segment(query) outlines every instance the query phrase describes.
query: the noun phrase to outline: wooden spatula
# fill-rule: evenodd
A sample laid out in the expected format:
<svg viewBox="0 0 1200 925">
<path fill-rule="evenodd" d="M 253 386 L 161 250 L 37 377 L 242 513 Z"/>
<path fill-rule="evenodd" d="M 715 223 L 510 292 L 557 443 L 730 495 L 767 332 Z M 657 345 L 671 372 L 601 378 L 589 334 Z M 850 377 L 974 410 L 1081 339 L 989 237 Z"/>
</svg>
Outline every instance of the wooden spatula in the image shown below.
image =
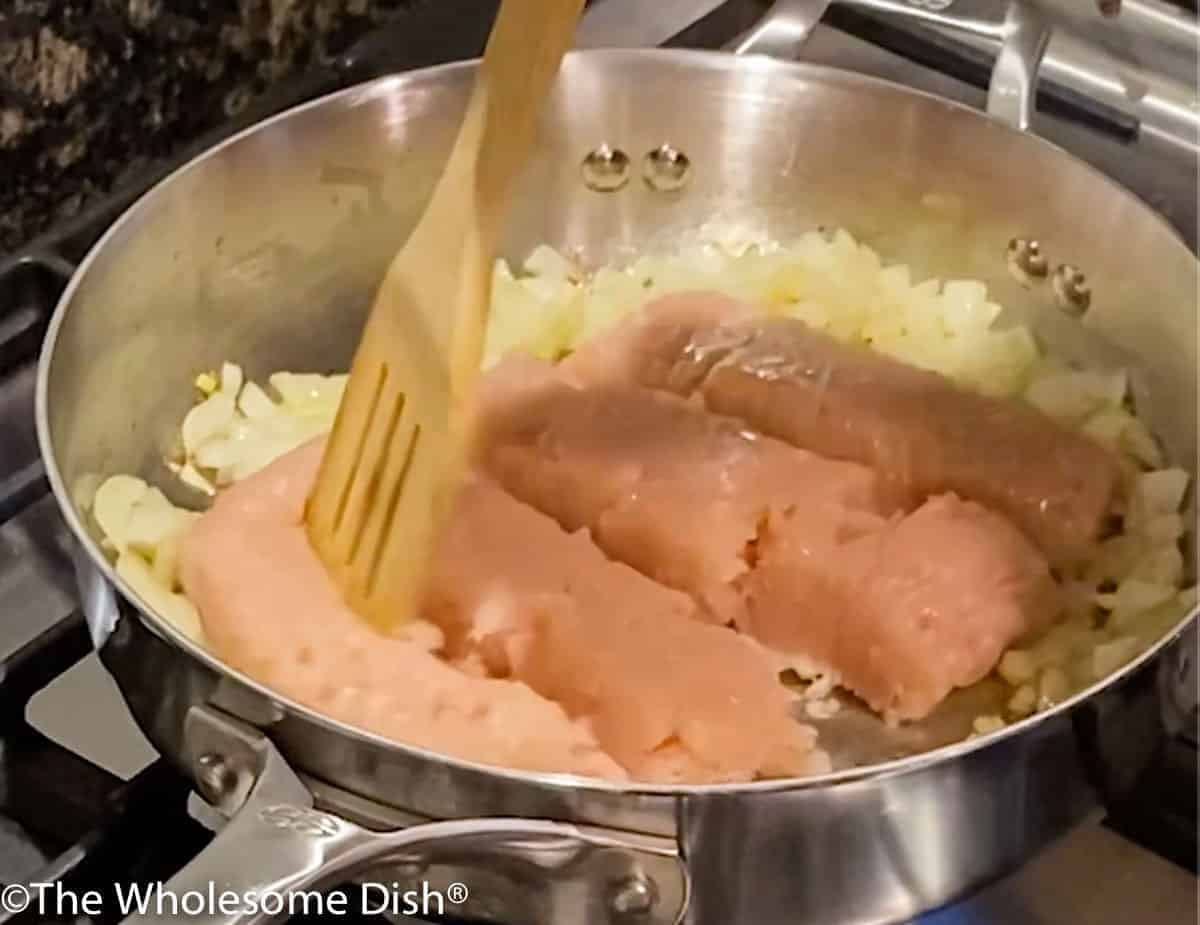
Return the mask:
<svg viewBox="0 0 1200 925">
<path fill-rule="evenodd" d="M 368 319 L 306 512 L 308 538 L 356 611 L 386 631 L 416 616 L 431 551 L 464 470 L 472 424 L 474 390 L 482 358 L 496 243 L 513 183 L 531 154 L 538 120 L 576 26 L 584 0 L 502 0 L 459 135 L 426 212 L 388 271 Z"/>
</svg>

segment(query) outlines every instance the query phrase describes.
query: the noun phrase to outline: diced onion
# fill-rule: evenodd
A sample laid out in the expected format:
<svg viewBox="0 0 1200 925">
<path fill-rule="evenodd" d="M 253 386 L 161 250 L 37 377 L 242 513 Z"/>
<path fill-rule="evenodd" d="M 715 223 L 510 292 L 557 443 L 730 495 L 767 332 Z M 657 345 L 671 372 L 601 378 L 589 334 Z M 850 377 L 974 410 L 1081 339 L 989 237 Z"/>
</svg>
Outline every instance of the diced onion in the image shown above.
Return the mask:
<svg viewBox="0 0 1200 925">
<path fill-rule="evenodd" d="M 1155 584 L 1175 590 L 1182 581 L 1184 570 L 1184 557 L 1177 545 L 1169 544 L 1152 549 L 1141 557 L 1131 571 L 1130 578 L 1145 582 L 1151 585 Z"/>
<path fill-rule="evenodd" d="M 217 391 L 191 410 L 185 418 L 182 427 L 182 438 L 185 451 L 189 454 L 193 454 L 208 441 L 224 434 L 234 421 L 236 412 L 236 397 L 223 391 Z"/>
<path fill-rule="evenodd" d="M 159 581 L 145 560 L 138 553 L 124 552 L 117 558 L 116 569 L 118 575 L 126 581 L 137 595 L 156 613 L 164 618 L 193 641 L 204 645 L 204 636 L 201 622 L 197 610 L 183 594 L 172 592 Z"/>
<path fill-rule="evenodd" d="M 711 290 L 758 304 L 767 315 L 796 318 L 843 341 L 862 344 L 987 395 L 1018 397 L 1111 450 L 1121 463 L 1125 493 L 1115 513 L 1123 515 L 1122 532 L 1097 544 L 1090 560 L 1063 580 L 1064 612 L 1060 623 L 1002 655 L 995 673 L 1008 686 L 1003 715 L 976 716 L 972 735 L 987 735 L 1013 720 L 1050 707 L 1127 663 L 1167 631 L 1196 603 L 1196 588 L 1179 589 L 1184 577 L 1182 504 L 1190 482 L 1186 471 L 1165 467 L 1162 449 L 1144 422 L 1127 405 L 1129 382 L 1125 371 L 1073 369 L 1043 354 L 1027 326 L 1001 326 L 1002 311 L 981 281 L 920 279 L 908 265 L 884 265 L 877 252 L 845 231 L 813 231 L 787 243 L 768 240 L 756 230 L 716 223 L 671 255 L 647 254 L 624 266 L 608 266 L 586 275 L 574 260 L 545 245 L 532 250 L 516 275 L 504 260 L 495 264 L 484 367 L 517 350 L 553 361 L 584 340 L 601 334 L 631 311 L 668 292 Z M 182 421 L 181 448 L 168 463 L 183 483 L 211 495 L 331 428 L 348 377 L 278 371 L 268 378 L 269 390 L 246 380 L 241 367 L 228 363 L 195 379 L 201 398 Z M 124 475 L 78 490 L 80 507 L 90 507 L 123 576 L 145 601 L 192 638 L 203 638 L 196 611 L 177 589 L 178 540 L 195 515 L 176 508 L 157 489 Z M 942 252 L 960 232 L 962 202 L 931 193 L 926 216 L 900 237 L 906 251 Z M 779 666 L 810 682 L 800 696 L 809 717 L 826 718 L 836 707 L 837 678 L 799 656 L 788 656 Z M 444 643 L 436 626 L 417 623 L 406 628 L 415 642 L 436 651 Z M 979 252 L 971 259 L 990 262 L 995 255 Z"/>
<path fill-rule="evenodd" d="M 1070 695 L 1070 683 L 1064 671 L 1057 667 L 1052 667 L 1045 670 L 1039 678 L 1037 692 L 1039 709 L 1045 709 L 1065 700 Z"/>
<path fill-rule="evenodd" d="M 1007 703 L 1007 710 L 1016 717 L 1024 717 L 1033 713 L 1037 705 L 1037 692 L 1031 684 L 1022 684 L 1014 693 Z"/>
<path fill-rule="evenodd" d="M 280 413 L 280 409 L 261 387 L 251 382 L 246 384 L 238 398 L 237 406 L 242 415 L 252 419 L 269 417 Z"/>
<path fill-rule="evenodd" d="M 1139 640 L 1132 636 L 1123 636 L 1097 646 L 1092 651 L 1092 676 L 1094 680 L 1099 680 L 1114 672 L 1133 658 L 1139 650 Z"/>
<path fill-rule="evenodd" d="M 997 670 L 1004 679 L 1014 686 L 1019 686 L 1033 679 L 1037 670 L 1037 662 L 1029 652 L 1014 649 L 1006 652 L 1002 657 Z"/>
<path fill-rule="evenodd" d="M 1165 462 L 1161 448 L 1157 441 L 1143 422 L 1135 417 L 1131 417 L 1121 435 L 1120 445 L 1123 450 L 1131 455 L 1140 463 L 1151 468 L 1161 468 Z"/>
<path fill-rule="evenodd" d="M 1095 599 L 1099 605 L 1110 612 L 1109 623 L 1115 627 L 1119 627 L 1139 614 L 1161 605 L 1175 596 L 1177 588 L 1173 586 L 1145 581 L 1135 578 L 1131 578 L 1121 583 L 1115 592 L 1098 594 Z"/>
<path fill-rule="evenodd" d="M 998 731 L 1004 728 L 1006 724 L 1002 717 L 994 715 L 983 715 L 975 718 L 973 722 L 973 729 L 976 734 L 981 736 L 990 734 Z"/>
<path fill-rule="evenodd" d="M 1035 378 L 1024 395 L 1029 402 L 1051 416 L 1064 421 L 1078 421 L 1097 411 L 1120 408 L 1127 391 L 1127 380 L 1124 373 L 1108 374 L 1078 371 L 1070 371 Z"/>
<path fill-rule="evenodd" d="M 1136 526 L 1167 514 L 1177 513 L 1181 508 L 1190 480 L 1189 474 L 1184 470 L 1176 468 L 1153 471 L 1141 474 L 1136 478 L 1126 520 L 1129 526 Z"/>
<path fill-rule="evenodd" d="M 539 245 L 529 256 L 523 265 L 526 273 L 548 280 L 559 282 L 567 282 L 576 280 L 580 275 L 578 270 L 572 262 L 547 245 Z"/>
</svg>

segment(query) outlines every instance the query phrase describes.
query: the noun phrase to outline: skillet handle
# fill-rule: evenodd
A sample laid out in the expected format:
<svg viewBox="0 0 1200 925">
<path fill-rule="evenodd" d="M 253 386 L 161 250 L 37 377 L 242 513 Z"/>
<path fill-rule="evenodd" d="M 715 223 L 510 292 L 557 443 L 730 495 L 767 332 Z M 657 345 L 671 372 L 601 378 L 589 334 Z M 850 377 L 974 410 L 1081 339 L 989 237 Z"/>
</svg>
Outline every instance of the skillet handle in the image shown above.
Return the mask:
<svg viewBox="0 0 1200 925">
<path fill-rule="evenodd" d="M 1009 0 L 1001 19 L 977 15 L 973 9 L 962 15 L 949 5 L 935 13 L 913 0 L 775 0 L 759 23 L 726 45 L 727 50 L 739 55 L 756 54 L 790 60 L 798 57 L 813 30 L 832 5 L 884 13 L 897 22 L 930 24 L 976 36 L 1000 41 L 1000 51 L 994 64 L 988 88 L 987 112 L 1000 121 L 1021 131 L 1029 130 L 1036 107 L 1037 76 L 1051 33 L 1051 26 L 1037 2 L 1029 0 Z M 1001 9 L 1000 4 L 989 4 L 986 10 Z"/>
<path fill-rule="evenodd" d="M 823 18 L 833 0 L 775 0 L 761 20 L 744 34 L 736 38 L 726 46 L 727 50 L 739 55 L 755 54 L 786 60 L 792 60 L 798 57 L 813 30 Z"/>
<path fill-rule="evenodd" d="M 198 756 L 194 764 L 199 788 L 229 820 L 210 844 L 144 905 L 123 920 L 128 925 L 166 925 L 183 917 L 200 925 L 249 925 L 286 919 L 289 913 L 322 911 L 334 915 L 355 911 L 360 899 L 368 912 L 397 912 L 402 915 L 464 915 L 490 909 L 510 898 L 498 896 L 495 879 L 499 871 L 521 886 L 519 919 L 549 925 L 637 922 L 641 925 L 676 925 L 682 920 L 689 898 L 689 876 L 672 840 L 536 820 L 499 818 L 432 822 L 393 832 L 374 832 L 314 808 L 312 795 L 262 733 L 207 707 L 196 707 L 189 714 L 187 739 Z M 455 881 L 426 879 L 430 868 L 479 871 L 476 889 L 465 874 Z M 347 880 L 380 871 L 375 882 L 369 876 L 346 888 Z"/>
<path fill-rule="evenodd" d="M 1006 10 L 1002 31 L 1002 43 L 990 77 L 986 109 L 989 114 L 1019 131 L 1029 130 L 1036 107 L 1038 73 L 1051 33 L 1050 26 L 1039 11 L 1021 0 L 1010 0 Z"/>
</svg>

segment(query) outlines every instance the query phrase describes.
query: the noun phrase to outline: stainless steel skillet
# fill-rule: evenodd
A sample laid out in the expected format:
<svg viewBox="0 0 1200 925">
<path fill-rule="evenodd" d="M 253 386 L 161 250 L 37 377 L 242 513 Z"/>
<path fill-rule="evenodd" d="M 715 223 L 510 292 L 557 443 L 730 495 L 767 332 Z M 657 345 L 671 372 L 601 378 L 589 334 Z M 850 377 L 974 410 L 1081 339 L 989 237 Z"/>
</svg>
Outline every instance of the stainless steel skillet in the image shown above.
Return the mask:
<svg viewBox="0 0 1200 925">
<path fill-rule="evenodd" d="M 256 375 L 279 369 L 344 369 L 378 273 L 417 214 L 448 145 L 469 84 L 470 63 L 380 80 L 315 102 L 271 120 L 200 158 L 142 199 L 91 251 L 55 312 L 39 376 L 39 429 L 55 495 L 78 540 L 79 582 L 96 643 L 145 731 L 233 821 L 172 887 L 179 891 L 217 884 L 238 892 L 326 882 L 386 863 L 389 879 L 419 877 L 470 884 L 474 910 L 517 921 L 588 922 L 633 920 L 660 922 L 878 922 L 903 920 L 971 889 L 1024 860 L 1138 770 L 1158 738 L 1183 716 L 1193 613 L 1162 643 L 1116 676 L 1062 706 L 990 737 L 888 762 L 872 761 L 822 779 L 711 787 L 621 787 L 474 766 L 380 740 L 323 719 L 230 671 L 143 606 L 112 571 L 74 502 L 74 487 L 85 474 L 138 471 L 170 487 L 161 463 L 197 371 L 232 357 Z M 822 224 L 846 227 L 925 273 L 978 277 L 1065 353 L 1136 362 L 1140 403 L 1180 464 L 1196 472 L 1196 259 L 1156 215 L 1090 168 L 999 120 L 858 75 L 760 58 L 672 51 L 587 51 L 569 59 L 509 242 L 515 256 L 542 242 L 580 251 L 595 263 L 670 245 L 707 221 L 726 221 L 781 237 Z M 1004 265 L 1006 243 L 1035 236 L 1051 262 L 1077 265 L 1089 277 L 1093 300 L 1082 325 L 1058 310 L 1050 286 L 1020 287 Z M 604 145 L 629 153 L 632 177 L 616 192 L 596 192 L 595 170 L 620 170 L 621 159 L 590 158 L 591 188 L 579 165 Z M 372 836 L 349 820 L 387 829 L 431 819 L 458 819 Z M 677 188 L 679 160 L 661 155 L 663 144 L 687 156 L 687 181 Z M 781 34 L 778 14 L 746 39 Z M 943 235 L 946 203 L 955 203 L 954 235 Z M 1027 76 L 1036 58 L 1009 46 Z"/>
</svg>

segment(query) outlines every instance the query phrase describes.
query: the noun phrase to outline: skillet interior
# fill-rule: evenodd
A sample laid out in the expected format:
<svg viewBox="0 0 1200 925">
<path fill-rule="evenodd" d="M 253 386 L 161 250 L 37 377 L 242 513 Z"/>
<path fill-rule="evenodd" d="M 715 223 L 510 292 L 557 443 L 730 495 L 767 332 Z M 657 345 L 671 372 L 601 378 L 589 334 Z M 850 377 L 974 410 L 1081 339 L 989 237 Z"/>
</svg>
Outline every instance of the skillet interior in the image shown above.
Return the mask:
<svg viewBox="0 0 1200 925">
<path fill-rule="evenodd" d="M 1177 463 L 1196 472 L 1196 261 L 1160 219 L 1098 173 L 1038 140 L 1011 132 L 972 111 L 865 78 L 820 68 L 699 53 L 606 51 L 571 55 L 508 236 L 508 255 L 518 257 L 543 241 L 599 264 L 647 250 L 668 249 L 709 222 L 785 238 L 821 224 L 845 229 L 921 275 L 979 278 L 1054 350 L 1096 365 L 1132 364 L 1139 405 Z M 250 131 L 190 165 L 138 204 L 98 245 L 64 296 L 53 321 L 39 387 L 42 444 L 60 500 L 84 475 L 135 472 L 159 484 L 177 500 L 196 505 L 161 465 L 188 403 L 193 375 L 231 358 L 256 377 L 279 369 L 339 371 L 346 369 L 374 286 L 422 206 L 453 136 L 470 78 L 469 66 L 456 65 L 375 82 L 313 103 Z M 988 697 L 986 687 L 959 695 L 930 723 L 896 734 L 850 710 L 829 731 L 853 744 L 846 756 L 869 764 L 911 749 L 914 735 L 925 748 L 960 737 Z M 636 178 L 616 194 L 590 192 L 580 180 L 580 159 L 601 142 L 623 149 L 634 161 L 666 141 L 686 153 L 693 167 L 690 183 L 676 194 L 653 191 Z M 1092 282 L 1092 304 L 1083 326 L 1054 307 L 1049 285 L 1026 291 L 1013 280 L 1002 259 L 1008 240 L 1035 236 L 1051 262 L 1078 265 Z M 67 517 L 95 560 L 102 556 L 72 502 Z M 191 648 L 157 618 L 149 617 L 160 633 Z M 870 734 L 838 735 L 849 723 Z"/>
</svg>

